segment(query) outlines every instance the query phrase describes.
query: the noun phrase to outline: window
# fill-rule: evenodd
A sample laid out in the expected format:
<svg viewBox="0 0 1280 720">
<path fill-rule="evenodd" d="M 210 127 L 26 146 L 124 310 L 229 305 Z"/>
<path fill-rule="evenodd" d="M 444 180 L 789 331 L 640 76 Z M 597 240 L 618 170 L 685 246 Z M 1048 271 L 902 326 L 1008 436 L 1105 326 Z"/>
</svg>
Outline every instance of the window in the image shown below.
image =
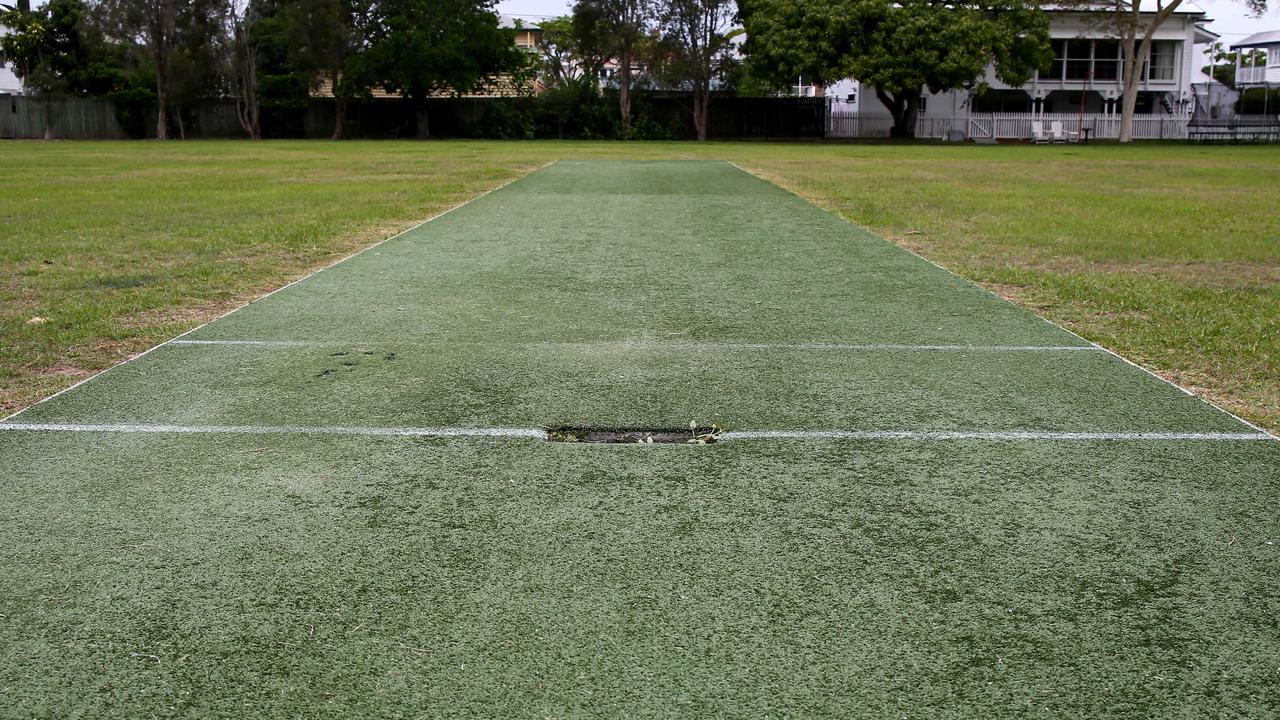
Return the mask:
<svg viewBox="0 0 1280 720">
<path fill-rule="evenodd" d="M 1091 69 L 1091 60 L 1092 42 L 1088 40 L 1071 40 L 1066 43 L 1066 56 L 1065 60 L 1066 80 L 1073 81 L 1079 81 L 1088 80 Z"/>
<path fill-rule="evenodd" d="M 1054 40 L 1053 45 L 1055 56 L 1050 72 L 1046 75 L 1040 76 L 1043 79 L 1059 81 L 1063 79 L 1066 60 L 1066 50 L 1068 41 L 1064 40 Z"/>
<path fill-rule="evenodd" d="M 1268 65 L 1272 67 L 1280 66 L 1280 47 L 1273 47 L 1268 49 Z"/>
<path fill-rule="evenodd" d="M 1158 41 L 1153 43 L 1150 54 L 1149 71 L 1147 76 L 1149 80 L 1165 81 L 1174 79 L 1175 62 L 1177 43 L 1168 41 Z"/>
<path fill-rule="evenodd" d="M 1058 39 L 1053 41 L 1055 56 L 1050 72 L 1038 75 L 1041 80 L 1076 82 L 1086 82 L 1091 80 L 1114 81 L 1120 77 L 1121 48 L 1117 40 Z"/>
<path fill-rule="evenodd" d="M 918 110 L 920 114 L 926 113 L 927 109 L 927 102 L 928 98 L 924 96 L 920 96 L 918 104 Z"/>
<path fill-rule="evenodd" d="M 1093 79 L 1101 81 L 1114 81 L 1120 78 L 1121 72 L 1121 49 L 1119 41 L 1109 40 L 1100 40 L 1095 42 L 1094 51 Z"/>
<path fill-rule="evenodd" d="M 846 102 L 852 104 L 857 102 L 857 96 L 856 91 L 849 93 L 846 98 Z"/>
</svg>

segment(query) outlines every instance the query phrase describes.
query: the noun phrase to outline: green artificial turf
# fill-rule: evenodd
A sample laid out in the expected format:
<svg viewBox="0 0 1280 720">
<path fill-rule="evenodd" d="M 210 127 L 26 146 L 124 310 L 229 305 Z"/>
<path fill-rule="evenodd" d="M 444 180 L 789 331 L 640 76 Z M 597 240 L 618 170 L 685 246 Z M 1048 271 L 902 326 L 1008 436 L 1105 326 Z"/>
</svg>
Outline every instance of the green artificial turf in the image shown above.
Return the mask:
<svg viewBox="0 0 1280 720">
<path fill-rule="evenodd" d="M 1273 430 L 1280 429 L 1280 248 L 1280 146 L 1212 147 L 1177 144 L 1060 146 L 874 145 L 739 143 L 390 142 L 171 142 L 0 143 L 0 215 L 5 221 L 0 246 L 0 413 L 12 412 L 340 257 L 553 159 L 730 159 L 887 238 L 909 247 Z"/>
<path fill-rule="evenodd" d="M 1280 442 L 1256 441 L 732 440 L 709 446 L 589 446 L 520 439 L 82 432 L 2 430 L 0 442 L 0 717 L 622 717 L 720 716 L 929 717 L 1267 717 L 1280 709 L 1279 543 Z M 1254 433 L 1247 425 L 1010 304 L 723 162 L 567 162 L 555 164 L 188 335 L 185 340 L 282 344 L 169 344 L 12 419 L 26 423 L 340 427 L 671 426 L 719 421 L 732 431 L 780 429 Z"/>
</svg>

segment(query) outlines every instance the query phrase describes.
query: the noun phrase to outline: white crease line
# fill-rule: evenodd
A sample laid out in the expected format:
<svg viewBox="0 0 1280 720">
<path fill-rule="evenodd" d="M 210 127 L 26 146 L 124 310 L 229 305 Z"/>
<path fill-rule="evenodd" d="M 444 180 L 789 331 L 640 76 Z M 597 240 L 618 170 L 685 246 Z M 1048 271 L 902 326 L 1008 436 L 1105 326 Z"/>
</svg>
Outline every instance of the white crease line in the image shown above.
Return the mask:
<svg viewBox="0 0 1280 720">
<path fill-rule="evenodd" d="M 279 434 L 426 437 L 479 437 L 547 439 L 547 432 L 541 428 L 484 427 L 413 427 L 231 426 L 140 424 L 22 423 L 0 422 L 0 431 L 71 432 L 148 434 L 235 434 L 256 435 Z M 1004 441 L 1037 440 L 1060 441 L 1238 441 L 1273 440 L 1267 433 L 1197 432 L 1128 432 L 991 431 L 880 431 L 756 430 L 724 432 L 723 440 L 772 440 L 803 439 L 948 441 L 953 440 L 987 440 Z"/>
<path fill-rule="evenodd" d="M 175 339 L 168 342 L 169 345 L 214 346 L 254 346 L 277 347 L 298 347 L 318 344 L 308 341 L 259 340 L 207 340 L 185 339 Z"/>
<path fill-rule="evenodd" d="M 391 436 L 418 437 L 488 437 L 545 439 L 547 435 L 544 430 L 535 428 L 410 427 L 357 427 L 275 426 L 211 426 L 189 425 L 139 424 L 22 423 L 0 422 L 0 430 L 52 432 L 150 433 L 157 434 L 242 434 L 255 435 L 278 434 Z"/>
<path fill-rule="evenodd" d="M 245 308 L 311 278 L 348 260 L 414 231 L 439 218 L 479 200 L 554 164 L 554 160 L 541 166 L 436 214 L 400 232 L 352 253 L 291 282 L 243 304 L 215 318 L 188 330 L 169 340 L 154 346 L 117 364 L 102 370 L 29 406 L 0 419 L 0 423 L 16 417 L 38 406 L 56 398 L 94 380 L 109 371 L 139 359 L 162 347 L 169 345 L 180 339 Z"/>
<path fill-rule="evenodd" d="M 1261 433 L 1201 432 L 1140 432 L 1126 433 L 1104 432 L 1016 431 L 836 431 L 732 431 L 723 433 L 724 440 L 808 439 L 889 440 L 989 440 L 1006 441 L 1029 440 L 1103 441 L 1238 441 L 1273 440 L 1269 434 Z"/>
</svg>

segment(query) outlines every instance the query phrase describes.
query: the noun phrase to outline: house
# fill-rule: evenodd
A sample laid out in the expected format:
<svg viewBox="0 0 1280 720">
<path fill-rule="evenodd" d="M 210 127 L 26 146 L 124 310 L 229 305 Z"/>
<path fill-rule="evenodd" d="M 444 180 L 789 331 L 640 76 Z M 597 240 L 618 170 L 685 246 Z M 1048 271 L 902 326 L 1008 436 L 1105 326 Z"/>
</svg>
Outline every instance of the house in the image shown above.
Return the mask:
<svg viewBox="0 0 1280 720">
<path fill-rule="evenodd" d="M 15 74 L 12 67 L 4 63 L 0 62 L 0 94 L 21 94 L 23 90 L 22 83 Z M 0 26 L 0 36 L 8 34 L 8 30 L 5 26 Z"/>
<path fill-rule="evenodd" d="M 1231 50 L 1236 51 L 1236 68 L 1235 81 L 1237 87 L 1264 85 L 1280 85 L 1280 30 L 1273 30 L 1254 34 L 1231 46 Z M 1247 52 L 1252 50 L 1261 52 Z"/>
<path fill-rule="evenodd" d="M 961 117 L 971 113 L 1069 113 L 1119 115 L 1122 92 L 1122 52 L 1120 43 L 1101 17 L 1076 9 L 1047 9 L 1054 56 L 1051 68 L 1037 73 L 1026 83 L 1016 87 L 1000 81 L 991 68 L 981 80 L 988 88 L 981 95 L 960 89 L 921 97 L 920 116 Z M 1194 46 L 1215 41 L 1218 36 L 1203 27 L 1209 21 L 1204 10 L 1187 0 L 1157 29 L 1148 58 L 1144 59 L 1137 101 L 1136 113 L 1181 117 L 1189 113 L 1194 99 L 1193 89 L 1200 58 Z M 874 88 L 867 87 L 857 93 L 861 102 L 846 110 L 872 115 L 889 115 L 887 108 L 875 99 Z M 1140 0 L 1143 17 L 1155 16 L 1156 0 Z"/>
<path fill-rule="evenodd" d="M 515 45 L 529 52 L 538 52 L 538 40 L 541 38 L 542 30 L 536 25 L 515 15 L 499 14 L 499 26 L 505 29 L 516 29 Z"/>
<path fill-rule="evenodd" d="M 21 94 L 23 90 L 21 82 L 14 73 L 11 67 L 0 64 L 0 94 Z"/>
</svg>

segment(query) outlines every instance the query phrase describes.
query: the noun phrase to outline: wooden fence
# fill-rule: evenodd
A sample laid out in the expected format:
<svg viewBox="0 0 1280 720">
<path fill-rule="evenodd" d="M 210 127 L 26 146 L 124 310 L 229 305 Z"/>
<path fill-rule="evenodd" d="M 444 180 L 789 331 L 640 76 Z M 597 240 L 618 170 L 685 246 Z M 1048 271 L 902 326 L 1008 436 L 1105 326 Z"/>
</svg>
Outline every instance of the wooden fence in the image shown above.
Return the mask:
<svg viewBox="0 0 1280 720">
<path fill-rule="evenodd" d="M 121 139 L 127 136 L 117 120 L 114 105 L 107 100 L 66 97 L 45 99 L 26 96 L 0 95 L 0 139 L 40 139 L 47 136 L 54 139 Z"/>
</svg>

